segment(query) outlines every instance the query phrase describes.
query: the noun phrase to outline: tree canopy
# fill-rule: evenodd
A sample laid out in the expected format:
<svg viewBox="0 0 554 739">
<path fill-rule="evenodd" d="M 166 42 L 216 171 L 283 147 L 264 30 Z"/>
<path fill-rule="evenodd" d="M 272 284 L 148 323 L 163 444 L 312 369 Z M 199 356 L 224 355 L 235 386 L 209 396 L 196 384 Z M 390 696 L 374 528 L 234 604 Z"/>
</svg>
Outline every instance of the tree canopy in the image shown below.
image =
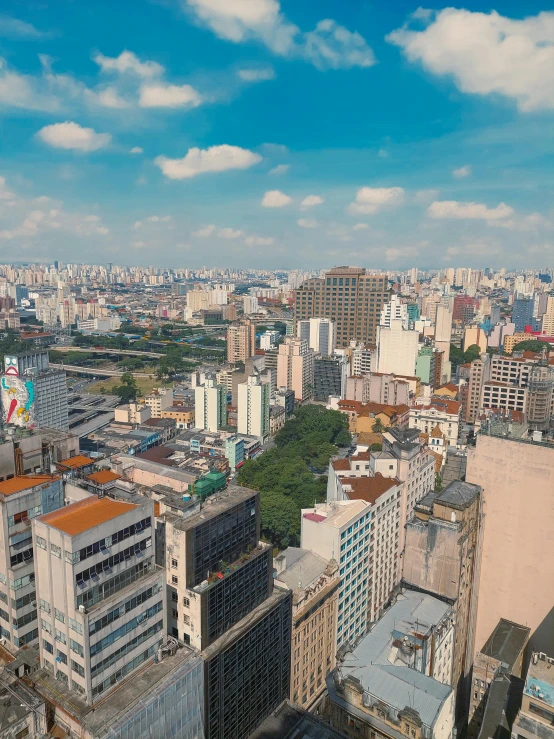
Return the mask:
<svg viewBox="0 0 554 739">
<path fill-rule="evenodd" d="M 327 469 L 330 458 L 336 454 L 339 446 L 348 446 L 351 442 L 351 437 L 347 429 L 348 423 L 346 416 L 337 411 L 329 411 L 321 406 L 310 405 L 299 408 L 294 418 L 288 421 L 275 438 L 276 446 L 254 460 L 247 461 L 239 473 L 239 482 L 260 491 L 262 535 L 277 547 L 298 546 L 300 540 L 301 510 L 325 499 L 328 478 L 322 473 Z"/>
<path fill-rule="evenodd" d="M 548 353 L 553 347 L 550 343 L 537 340 L 526 340 L 519 342 L 513 347 L 513 351 L 518 352 L 527 351 L 531 351 L 537 353 L 541 353 L 545 348 Z"/>
</svg>

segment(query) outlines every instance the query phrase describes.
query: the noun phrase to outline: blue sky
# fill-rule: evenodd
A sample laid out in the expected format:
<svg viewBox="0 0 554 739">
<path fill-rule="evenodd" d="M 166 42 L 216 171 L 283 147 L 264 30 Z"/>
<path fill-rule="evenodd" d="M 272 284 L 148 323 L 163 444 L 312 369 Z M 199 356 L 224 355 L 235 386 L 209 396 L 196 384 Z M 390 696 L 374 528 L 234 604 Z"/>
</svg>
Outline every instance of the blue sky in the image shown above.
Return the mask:
<svg viewBox="0 0 554 739">
<path fill-rule="evenodd" d="M 554 263 L 554 14 L 544 2 L 470 3 L 424 9 L 406 1 L 390 3 L 343 0 L 96 0 L 92 4 L 65 0 L 4 0 L 0 16 L 0 260 L 103 262 L 197 267 L 201 265 L 309 269 L 348 263 L 387 269 L 469 266 L 546 267 Z"/>
</svg>

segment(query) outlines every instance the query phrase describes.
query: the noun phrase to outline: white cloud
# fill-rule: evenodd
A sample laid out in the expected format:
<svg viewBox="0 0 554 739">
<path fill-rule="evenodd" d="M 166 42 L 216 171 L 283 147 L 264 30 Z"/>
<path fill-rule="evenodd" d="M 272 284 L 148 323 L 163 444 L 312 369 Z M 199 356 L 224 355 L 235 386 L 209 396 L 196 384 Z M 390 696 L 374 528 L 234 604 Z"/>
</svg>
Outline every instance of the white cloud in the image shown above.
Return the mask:
<svg viewBox="0 0 554 739">
<path fill-rule="evenodd" d="M 40 39 L 48 36 L 50 34 L 40 31 L 31 24 L 22 20 L 5 15 L 0 15 L 0 36 L 8 38 L 31 39 Z"/>
<path fill-rule="evenodd" d="M 74 122 L 67 121 L 65 122 L 46 126 L 39 130 L 37 136 L 44 142 L 53 147 L 73 150 L 85 152 L 92 152 L 107 146 L 111 141 L 111 135 L 106 133 L 97 133 L 91 128 L 85 128 Z"/>
<path fill-rule="evenodd" d="M 494 11 L 488 14 L 447 7 L 429 18 L 427 27 L 422 30 L 411 30 L 408 25 L 389 34 L 386 40 L 401 47 L 410 62 L 420 62 L 427 71 L 440 76 L 451 75 L 457 87 L 463 92 L 483 95 L 496 94 L 516 100 L 520 110 L 527 112 L 537 110 L 554 109 L 554 12 L 544 12 L 519 20 L 514 20 L 500 15 Z"/>
<path fill-rule="evenodd" d="M 352 230 L 357 231 L 366 230 L 369 228 L 368 224 L 362 223 L 358 223 L 353 226 L 352 225 Z"/>
<path fill-rule="evenodd" d="M 238 74 L 239 78 L 246 82 L 256 82 L 267 81 L 275 79 L 275 73 L 272 67 L 261 67 L 257 68 L 248 68 L 240 69 L 237 74 Z"/>
<path fill-rule="evenodd" d="M 227 144 L 211 147 L 205 150 L 194 148 L 190 149 L 184 158 L 178 159 L 173 159 L 162 156 L 158 156 L 154 161 L 167 178 L 179 180 L 192 178 L 202 173 L 215 172 L 221 172 L 235 169 L 242 170 L 250 168 L 262 160 L 261 156 L 249 150 Z"/>
<path fill-rule="evenodd" d="M 140 107 L 147 108 L 194 108 L 199 106 L 203 102 L 203 98 L 197 90 L 190 85 L 186 84 L 181 86 L 160 83 L 156 84 L 144 85 L 140 88 L 139 101 Z"/>
<path fill-rule="evenodd" d="M 249 236 L 245 240 L 245 244 L 250 247 L 257 246 L 269 246 L 274 243 L 274 239 L 270 237 Z"/>
<path fill-rule="evenodd" d="M 471 165 L 465 165 L 457 169 L 454 169 L 452 173 L 453 177 L 457 179 L 462 179 L 467 177 L 471 174 L 472 170 Z"/>
<path fill-rule="evenodd" d="M 305 228 L 312 229 L 317 228 L 319 224 L 318 224 L 317 220 L 313 219 L 309 219 L 301 218 L 302 219 L 298 219 L 297 223 L 300 227 Z"/>
<path fill-rule="evenodd" d="M 402 187 L 382 188 L 376 188 L 362 187 L 357 191 L 355 201 L 349 205 L 348 210 L 351 214 L 372 214 L 376 213 L 385 207 L 390 207 L 399 205 L 403 201 L 404 195 L 404 191 Z"/>
<path fill-rule="evenodd" d="M 223 228 L 218 231 L 218 238 L 233 240 L 244 236 L 244 232 L 241 230 L 235 230 L 231 228 Z"/>
<path fill-rule="evenodd" d="M 417 203 L 426 203 L 435 200 L 438 196 L 440 192 L 436 189 L 422 189 L 415 192 L 414 201 Z"/>
<path fill-rule="evenodd" d="M 136 221 L 133 226 L 133 230 L 137 230 L 143 227 L 143 222 L 141 221 Z"/>
<path fill-rule="evenodd" d="M 210 236 L 214 233 L 216 229 L 215 225 L 210 224 L 197 230 L 192 233 L 192 236 L 202 238 L 206 238 Z"/>
<path fill-rule="evenodd" d="M 261 203 L 262 206 L 268 208 L 281 208 L 286 206 L 292 203 L 292 198 L 284 193 L 278 190 L 272 190 L 265 193 Z"/>
<path fill-rule="evenodd" d="M 117 90 L 113 87 L 109 87 L 96 93 L 94 93 L 97 101 L 101 106 L 113 109 L 122 109 L 127 108 L 131 105 L 118 94 Z"/>
<path fill-rule="evenodd" d="M 279 0 L 181 0 L 183 8 L 194 14 L 197 19 L 209 27 L 218 37 L 237 43 L 254 40 L 261 42 L 276 54 L 291 58 L 304 58 L 320 69 L 362 67 L 368 67 L 375 63 L 373 53 L 361 35 L 355 32 L 351 32 L 331 19 L 320 20 L 313 32 L 302 33 L 298 27 L 287 20 L 281 9 Z"/>
<path fill-rule="evenodd" d="M 270 170 L 269 173 L 271 175 L 283 175 L 287 173 L 290 169 L 290 164 L 279 164 Z"/>
<path fill-rule="evenodd" d="M 554 228 L 554 223 L 540 213 L 536 212 L 520 218 L 512 218 L 500 220 L 491 220 L 487 225 L 495 227 L 500 227 L 511 231 L 522 232 L 531 232 L 543 229 L 550 229 Z"/>
<path fill-rule="evenodd" d="M 318 205 L 323 204 L 324 200 L 320 196 L 316 195 L 308 195 L 301 203 L 301 209 L 305 210 Z"/>
<path fill-rule="evenodd" d="M 324 19 L 317 24 L 315 30 L 304 35 L 304 56 L 319 69 L 348 69 L 354 67 L 366 68 L 374 65 L 376 61 L 373 53 L 363 37 L 358 32 L 351 32 L 331 19 Z"/>
<path fill-rule="evenodd" d="M 508 217 L 514 213 L 513 209 L 502 202 L 494 208 L 489 208 L 483 204 L 472 202 L 444 201 L 436 201 L 431 204 L 427 210 L 427 214 L 432 218 L 437 219 L 463 219 L 494 220 Z"/>
<path fill-rule="evenodd" d="M 142 154 L 143 152 L 143 148 L 138 146 L 136 146 L 131 148 L 129 153 L 134 154 Z"/>
<path fill-rule="evenodd" d="M 15 197 L 8 189 L 6 183 L 6 179 L 0 176 L 0 200 L 9 200 Z"/>
<path fill-rule="evenodd" d="M 417 248 L 413 247 L 404 247 L 398 248 L 393 247 L 385 249 L 385 256 L 388 262 L 396 261 L 400 259 L 406 259 L 416 257 L 419 253 Z"/>
<path fill-rule="evenodd" d="M 164 71 L 164 67 L 156 62 L 152 61 L 141 62 L 137 56 L 132 52 L 125 50 L 117 57 L 113 58 L 105 56 L 99 52 L 92 58 L 100 67 L 105 72 L 114 72 L 119 74 L 123 74 L 129 72 L 133 73 L 140 77 L 146 78 L 150 78 L 161 75 Z"/>
</svg>

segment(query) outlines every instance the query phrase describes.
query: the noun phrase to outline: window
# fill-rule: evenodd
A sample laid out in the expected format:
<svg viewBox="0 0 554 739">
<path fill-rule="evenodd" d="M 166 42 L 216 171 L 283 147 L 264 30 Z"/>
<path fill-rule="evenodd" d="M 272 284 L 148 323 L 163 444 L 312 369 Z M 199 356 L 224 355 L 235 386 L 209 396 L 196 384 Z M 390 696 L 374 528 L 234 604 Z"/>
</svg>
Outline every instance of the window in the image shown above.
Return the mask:
<svg viewBox="0 0 554 739">
<path fill-rule="evenodd" d="M 46 540 L 43 538 L 37 535 L 36 537 L 36 541 L 37 545 L 38 546 L 43 549 L 46 550 Z"/>
<path fill-rule="evenodd" d="M 57 629 L 55 629 L 55 639 L 65 645 L 66 643 L 66 638 L 65 634 Z"/>
<path fill-rule="evenodd" d="M 29 736 L 29 727 L 25 727 L 15 734 L 15 739 L 24 739 L 24 738 Z"/>
<path fill-rule="evenodd" d="M 52 627 L 48 622 L 43 619 L 41 619 L 41 626 L 44 631 L 49 634 L 52 634 Z"/>
<path fill-rule="evenodd" d="M 50 614 L 51 612 L 50 604 L 46 601 L 42 599 L 40 599 L 40 610 L 45 612 L 46 613 Z"/>
<path fill-rule="evenodd" d="M 72 670 L 82 677 L 84 677 L 84 668 L 73 660 L 71 660 L 71 666 Z"/>
<path fill-rule="evenodd" d="M 190 602 L 189 598 L 185 597 L 183 597 L 183 606 L 188 608 L 189 606 L 190 608 Z"/>
<path fill-rule="evenodd" d="M 178 577 L 174 575 L 172 575 L 172 584 L 177 585 L 178 583 Z"/>
<path fill-rule="evenodd" d="M 53 646 L 47 640 L 43 639 L 42 641 L 43 647 L 46 651 L 53 655 Z"/>
<path fill-rule="evenodd" d="M 61 623 L 65 623 L 65 615 L 60 611 L 56 608 L 54 608 L 55 614 L 55 618 L 61 622 Z"/>
<path fill-rule="evenodd" d="M 84 656 L 84 654 L 83 647 L 77 642 L 72 639 L 70 639 L 70 646 L 71 650 L 82 657 Z"/>
<path fill-rule="evenodd" d="M 82 625 L 78 622 L 71 618 L 68 619 L 70 628 L 76 632 L 80 634 L 83 634 L 83 629 Z"/>
<path fill-rule="evenodd" d="M 51 543 L 50 546 L 51 553 L 55 556 L 59 558 L 61 558 L 61 549 L 60 547 L 56 545 Z"/>
<path fill-rule="evenodd" d="M 176 609 L 172 609 L 172 616 L 174 619 L 178 619 L 178 611 Z"/>
<path fill-rule="evenodd" d="M 57 656 L 56 660 L 64 664 L 67 664 L 67 657 L 65 653 L 59 650 L 57 650 Z"/>
<path fill-rule="evenodd" d="M 171 564 L 172 568 L 177 569 L 178 567 L 178 560 L 173 558 L 171 560 Z"/>
<path fill-rule="evenodd" d="M 174 602 L 178 602 L 178 596 L 176 592 L 172 591 L 171 596 L 172 601 Z"/>
</svg>

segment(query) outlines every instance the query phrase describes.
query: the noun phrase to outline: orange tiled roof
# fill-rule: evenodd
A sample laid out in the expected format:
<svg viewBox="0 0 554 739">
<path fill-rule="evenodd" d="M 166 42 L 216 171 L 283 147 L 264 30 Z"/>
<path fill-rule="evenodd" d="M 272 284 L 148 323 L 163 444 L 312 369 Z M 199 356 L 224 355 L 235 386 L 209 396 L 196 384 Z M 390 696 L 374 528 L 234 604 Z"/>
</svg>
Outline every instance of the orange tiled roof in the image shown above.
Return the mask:
<svg viewBox="0 0 554 739">
<path fill-rule="evenodd" d="M 107 469 L 103 469 L 91 474 L 86 477 L 86 479 L 98 484 L 103 485 L 121 478 L 119 474 Z"/>
<path fill-rule="evenodd" d="M 136 505 L 113 500 L 109 498 L 99 498 L 93 496 L 82 501 L 77 502 L 42 516 L 39 520 L 71 536 L 77 535 L 115 518 L 136 508 Z"/>
<path fill-rule="evenodd" d="M 90 458 L 83 455 L 76 455 L 76 456 L 60 461 L 56 463 L 58 466 L 62 466 L 67 468 L 74 469 L 94 464 L 94 460 Z"/>
<path fill-rule="evenodd" d="M 332 466 L 335 471 L 350 471 L 350 463 L 348 459 L 338 459 L 333 461 L 332 462 Z"/>
<path fill-rule="evenodd" d="M 444 435 L 441 430 L 438 423 L 432 431 L 430 435 L 433 438 L 444 438 Z"/>
<path fill-rule="evenodd" d="M 341 478 L 342 485 L 350 485 L 353 491 L 346 493 L 350 500 L 363 500 L 373 505 L 381 495 L 389 490 L 394 486 L 401 484 L 397 478 L 386 478 L 381 473 L 377 473 L 372 477 L 350 478 Z"/>
<path fill-rule="evenodd" d="M 10 479 L 0 482 L 0 494 L 4 495 L 8 495 L 22 491 L 27 490 L 44 483 L 51 482 L 56 479 L 60 479 L 58 475 L 43 474 L 36 475 L 16 476 Z"/>
</svg>

